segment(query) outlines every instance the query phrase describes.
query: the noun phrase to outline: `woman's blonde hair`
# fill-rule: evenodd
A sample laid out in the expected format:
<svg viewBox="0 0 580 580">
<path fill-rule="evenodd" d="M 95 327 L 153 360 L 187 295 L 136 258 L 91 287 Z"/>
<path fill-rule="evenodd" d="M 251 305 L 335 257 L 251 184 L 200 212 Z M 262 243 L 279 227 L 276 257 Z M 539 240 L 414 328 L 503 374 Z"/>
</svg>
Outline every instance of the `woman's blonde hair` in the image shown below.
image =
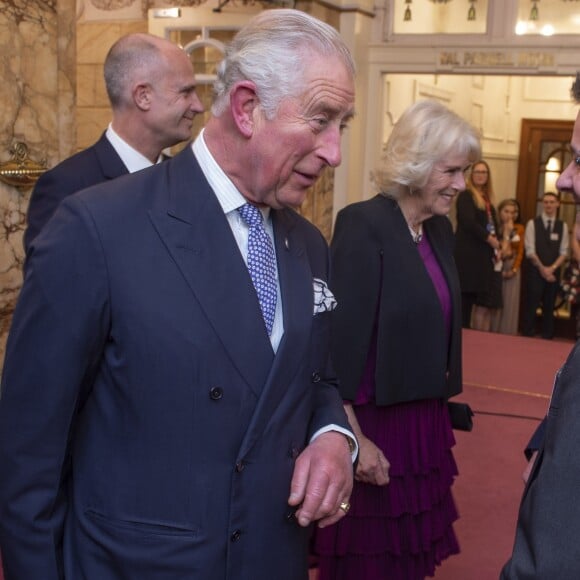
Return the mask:
<svg viewBox="0 0 580 580">
<path fill-rule="evenodd" d="M 495 196 L 492 181 L 490 168 L 487 162 L 481 159 L 473 163 L 466 181 L 466 186 L 471 193 L 476 204 L 479 209 L 485 209 L 486 203 L 485 197 L 491 203 L 493 203 Z M 473 172 L 478 165 L 485 165 L 487 172 L 487 182 L 480 188 L 474 185 L 472 178 Z"/>
<path fill-rule="evenodd" d="M 381 167 L 374 173 L 373 178 L 379 189 L 385 195 L 397 199 L 421 190 L 427 183 L 435 164 L 452 155 L 458 154 L 465 155 L 468 161 L 472 162 L 480 157 L 481 152 L 478 132 L 471 124 L 436 100 L 422 100 L 407 108 L 395 125 L 383 151 Z"/>
</svg>

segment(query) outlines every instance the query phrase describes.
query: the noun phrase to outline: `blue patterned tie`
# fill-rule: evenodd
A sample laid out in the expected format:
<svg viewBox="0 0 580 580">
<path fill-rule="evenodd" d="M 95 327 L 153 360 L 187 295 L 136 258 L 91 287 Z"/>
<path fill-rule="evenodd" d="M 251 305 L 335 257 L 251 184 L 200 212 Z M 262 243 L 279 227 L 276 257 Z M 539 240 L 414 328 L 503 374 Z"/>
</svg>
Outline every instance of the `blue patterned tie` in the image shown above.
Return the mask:
<svg viewBox="0 0 580 580">
<path fill-rule="evenodd" d="M 237 209 L 249 228 L 247 264 L 250 275 L 257 294 L 265 323 L 269 335 L 271 334 L 275 315 L 277 296 L 277 288 L 275 254 L 271 238 L 266 231 L 263 224 L 263 216 L 260 210 L 252 204 L 247 203 Z"/>
</svg>

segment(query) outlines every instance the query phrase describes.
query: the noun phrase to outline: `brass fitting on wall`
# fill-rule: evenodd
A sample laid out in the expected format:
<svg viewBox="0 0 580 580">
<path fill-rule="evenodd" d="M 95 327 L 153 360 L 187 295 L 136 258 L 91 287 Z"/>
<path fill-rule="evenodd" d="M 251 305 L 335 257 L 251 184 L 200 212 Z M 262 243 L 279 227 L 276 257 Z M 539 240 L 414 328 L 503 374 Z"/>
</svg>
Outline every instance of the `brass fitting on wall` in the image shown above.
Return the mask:
<svg viewBox="0 0 580 580">
<path fill-rule="evenodd" d="M 11 159 L 6 162 L 0 163 L 0 181 L 6 184 L 19 188 L 27 188 L 33 186 L 40 175 L 46 171 L 46 161 L 38 162 L 34 161 L 29 158 L 28 148 L 26 144 L 22 142 L 15 142 L 10 149 Z"/>
</svg>

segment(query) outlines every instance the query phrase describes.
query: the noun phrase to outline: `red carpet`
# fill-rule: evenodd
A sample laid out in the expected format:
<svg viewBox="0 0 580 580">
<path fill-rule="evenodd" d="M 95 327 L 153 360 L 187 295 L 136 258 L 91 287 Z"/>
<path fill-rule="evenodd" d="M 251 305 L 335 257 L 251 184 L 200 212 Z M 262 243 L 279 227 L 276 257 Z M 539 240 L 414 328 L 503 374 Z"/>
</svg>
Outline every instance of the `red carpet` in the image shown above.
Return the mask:
<svg viewBox="0 0 580 580">
<path fill-rule="evenodd" d="M 468 402 L 476 413 L 473 432 L 468 433 L 456 432 L 457 443 L 455 452 L 460 474 L 453 488 L 461 517 L 456 528 L 462 550 L 460 554 L 445 561 L 435 574 L 436 580 L 497 580 L 501 569 L 511 553 L 519 504 L 523 488 L 521 476 L 526 464 L 522 451 L 539 421 L 545 414 L 556 371 L 564 362 L 573 346 L 572 342 L 555 341 L 499 335 L 474 331 L 464 331 L 464 393 L 456 399 Z"/>
<path fill-rule="evenodd" d="M 460 474 L 454 486 L 455 496 L 461 516 L 456 527 L 462 551 L 459 555 L 450 558 L 437 570 L 435 580 L 497 580 L 501 569 L 511 552 L 518 508 L 523 486 L 521 475 L 525 465 L 523 449 L 540 418 L 545 414 L 555 373 L 565 360 L 572 347 L 572 343 L 501 335 L 474 331 L 464 331 L 464 393 L 456 399 L 468 402 L 476 413 L 473 431 L 469 433 L 455 432 L 457 441 L 455 452 Z"/>
</svg>

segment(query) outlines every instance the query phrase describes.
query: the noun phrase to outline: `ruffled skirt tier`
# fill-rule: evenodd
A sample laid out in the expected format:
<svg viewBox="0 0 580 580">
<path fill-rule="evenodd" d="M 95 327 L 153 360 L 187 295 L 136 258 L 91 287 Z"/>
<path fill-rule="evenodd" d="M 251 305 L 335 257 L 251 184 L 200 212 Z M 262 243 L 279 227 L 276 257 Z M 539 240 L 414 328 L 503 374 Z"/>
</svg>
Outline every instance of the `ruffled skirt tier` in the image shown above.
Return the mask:
<svg viewBox="0 0 580 580">
<path fill-rule="evenodd" d="M 459 516 L 450 490 L 458 470 L 451 450 L 455 442 L 445 401 L 425 400 L 378 408 L 373 404 L 356 406 L 356 414 L 363 433 L 380 447 L 390 463 L 390 484 L 382 487 L 356 482 L 351 499 L 351 508 L 347 516 L 334 526 L 316 531 L 313 545 L 318 561 L 320 580 L 420 580 L 434 574 L 435 567 L 449 556 L 460 551 L 452 525 Z"/>
</svg>

